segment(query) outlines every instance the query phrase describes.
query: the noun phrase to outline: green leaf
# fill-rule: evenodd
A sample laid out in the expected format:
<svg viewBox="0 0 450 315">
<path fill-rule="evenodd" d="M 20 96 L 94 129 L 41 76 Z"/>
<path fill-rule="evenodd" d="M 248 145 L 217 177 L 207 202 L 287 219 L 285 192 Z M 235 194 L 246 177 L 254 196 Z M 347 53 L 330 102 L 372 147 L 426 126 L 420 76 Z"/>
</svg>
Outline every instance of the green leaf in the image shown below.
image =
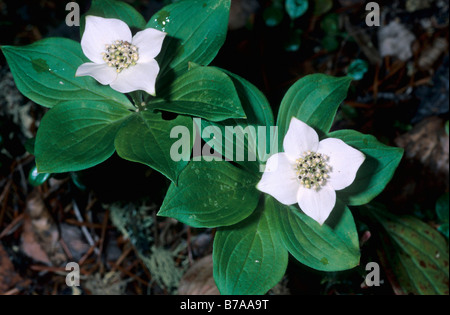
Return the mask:
<svg viewBox="0 0 450 315">
<path fill-rule="evenodd" d="M 434 228 L 415 218 L 410 216 L 398 217 L 386 211 L 380 206 L 374 206 L 372 205 L 367 208 L 367 214 L 376 219 L 384 227 L 380 231 L 381 242 L 383 251 L 379 251 L 380 258 L 382 263 L 387 270 L 386 273 L 394 289 L 397 294 L 416 294 L 433 295 L 438 294 L 449 295 L 449 252 L 447 243 L 443 236 L 438 233 Z"/>
<path fill-rule="evenodd" d="M 45 182 L 47 181 L 51 174 L 49 173 L 39 173 L 36 166 L 34 166 L 30 171 L 28 176 L 28 180 L 31 185 L 36 187 L 41 185 Z"/>
<path fill-rule="evenodd" d="M 301 16 L 308 10 L 309 4 L 308 0 L 286 0 L 285 4 L 286 10 L 288 14 L 291 18 L 292 20 L 296 19 Z"/>
<path fill-rule="evenodd" d="M 437 200 L 436 207 L 436 212 L 440 222 L 443 223 L 449 223 L 449 194 L 448 192 L 444 194 Z"/>
<path fill-rule="evenodd" d="M 319 16 L 326 13 L 332 9 L 333 5 L 333 1 L 331 0 L 315 0 L 314 7 L 314 15 Z"/>
<path fill-rule="evenodd" d="M 16 84 L 21 93 L 33 101 L 45 107 L 52 107 L 66 101 L 104 101 L 119 104 L 123 107 L 134 108 L 126 96 L 113 90 L 108 86 L 104 86 L 100 84 L 94 79 L 88 76 L 79 77 L 75 77 L 76 70 L 83 63 L 88 62 L 82 51 L 79 43 L 68 39 L 60 38 L 48 38 L 29 45 L 20 47 L 6 46 L 2 46 L 2 50 L 8 62 Z"/>
<path fill-rule="evenodd" d="M 215 68 L 197 66 L 193 65 L 191 70 L 190 70 L 178 78 L 172 83 L 159 92 L 158 97 L 151 100 L 149 104 L 150 108 L 199 117 L 214 121 L 221 121 L 230 118 L 246 118 L 244 111 L 231 79 L 221 71 Z"/>
<path fill-rule="evenodd" d="M 449 236 L 449 223 L 444 223 L 442 224 L 438 227 L 438 231 L 442 233 L 448 240 Z"/>
<path fill-rule="evenodd" d="M 339 201 L 338 202 L 326 223 L 322 226 L 306 215 L 296 207 L 292 206 L 286 206 L 274 201 L 277 209 L 276 213 L 281 226 L 280 231 L 284 244 L 288 251 L 300 262 L 314 269 L 325 271 L 337 271 L 351 269 L 359 264 L 360 254 L 359 250 L 358 235 L 353 217 L 349 209 Z"/>
<path fill-rule="evenodd" d="M 29 138 L 25 140 L 24 146 L 28 153 L 31 153 L 29 154 L 34 155 L 34 151 L 35 143 L 36 138 L 34 136 L 33 138 Z"/>
<path fill-rule="evenodd" d="M 298 81 L 288 90 L 283 99 L 279 111 L 277 124 L 279 128 L 279 144 L 281 149 L 283 139 L 289 126 L 292 117 L 295 117 L 312 127 L 322 136 L 326 134 L 330 129 L 339 106 L 346 96 L 349 86 L 351 82 L 351 78 L 345 77 L 338 78 L 322 74 L 314 74 L 306 76 Z"/>
<path fill-rule="evenodd" d="M 392 178 L 403 156 L 403 150 L 400 148 L 387 146 L 377 141 L 376 137 L 369 135 L 365 135 L 353 130 L 338 130 L 327 135 L 331 138 L 337 138 L 342 140 L 347 144 L 362 152 L 367 157 L 358 171 L 354 182 L 348 187 L 343 190 L 337 192 L 337 196 L 347 204 L 352 205 L 362 205 L 367 203 L 381 193 Z"/>
<path fill-rule="evenodd" d="M 219 228 L 216 233 L 213 246 L 214 278 L 221 294 L 227 295 L 231 294 L 246 295 L 264 294 L 281 280 L 286 270 L 288 261 L 288 254 L 285 248 L 280 245 L 279 228 L 276 219 L 276 207 L 272 198 L 262 198 L 257 209 L 250 217 L 236 225 Z"/>
<path fill-rule="evenodd" d="M 75 185 L 76 187 L 82 191 L 86 191 L 87 187 L 86 186 L 83 182 L 82 175 L 80 175 L 80 172 L 71 172 L 70 175 L 72 181 Z"/>
<path fill-rule="evenodd" d="M 133 27 L 141 29 L 145 28 L 146 22 L 142 15 L 133 7 L 129 4 L 122 1 L 110 0 L 93 0 L 90 9 L 81 17 L 80 24 L 80 35 L 84 34 L 85 22 L 85 17 L 89 15 L 97 16 L 105 18 L 115 18 L 124 21 L 130 28 Z"/>
<path fill-rule="evenodd" d="M 119 156 L 127 160 L 145 164 L 162 173 L 172 181 L 176 182 L 180 173 L 186 166 L 190 158 L 192 147 L 191 143 L 192 127 L 192 118 L 180 115 L 175 120 L 164 120 L 160 114 L 155 114 L 149 111 L 143 111 L 135 114 L 129 119 L 124 124 L 117 133 L 115 141 L 115 147 Z M 177 151 L 178 157 L 172 158 L 171 148 L 178 140 L 172 137 L 172 131 L 176 128 L 181 128 L 182 152 Z M 177 132 L 173 137 L 179 137 Z"/>
<path fill-rule="evenodd" d="M 271 108 L 264 94 L 260 91 L 251 83 L 239 76 L 225 70 L 221 70 L 231 78 L 238 95 L 247 119 L 229 119 L 219 123 L 213 123 L 202 119 L 202 130 L 210 126 L 219 128 L 222 136 L 219 140 L 209 136 L 204 137 L 203 133 L 201 136 L 209 145 L 213 146 L 216 151 L 227 159 L 235 162 L 254 172 L 259 172 L 259 166 L 261 162 L 265 162 L 268 157 L 267 151 L 271 146 L 270 126 L 274 126 L 274 120 Z M 258 144 L 265 139 L 265 151 L 258 152 L 257 148 L 263 148 Z M 265 138 L 260 137 L 259 130 L 265 131 L 261 127 L 266 127 Z M 241 162 L 237 157 L 237 152 L 243 152 L 244 158 Z M 255 161 L 249 163 L 248 153 L 255 157 Z M 232 127 L 234 132 L 226 132 L 226 128 L 231 129 Z M 232 152 L 226 148 L 233 148 Z"/>
<path fill-rule="evenodd" d="M 214 59 L 225 40 L 227 32 L 230 4 L 231 0 L 185 0 L 168 5 L 151 17 L 146 26 L 166 32 L 168 35 L 165 40 L 161 52 L 157 58 L 161 69 L 160 76 L 160 83 L 170 81 L 177 77 L 188 70 L 188 62 L 193 62 L 202 65 L 207 65 Z"/>
<path fill-rule="evenodd" d="M 44 116 L 40 124 L 37 134 L 35 146 L 36 163 L 39 173 L 58 173 L 82 170 L 96 165 L 108 159 L 114 152 L 114 138 L 121 125 L 130 117 L 131 112 L 119 105 L 112 103 L 93 101 L 69 101 L 55 106 Z"/>
<path fill-rule="evenodd" d="M 367 61 L 361 59 L 357 59 L 353 61 L 352 61 L 347 70 L 347 75 L 351 77 L 355 80 L 361 80 L 364 76 L 365 74 L 368 70 L 369 65 Z"/>
<path fill-rule="evenodd" d="M 325 15 L 320 24 L 320 25 L 322 29 L 327 35 L 331 35 L 332 36 L 338 35 L 339 31 L 339 15 L 335 13 L 331 13 L 329 14 Z"/>
<path fill-rule="evenodd" d="M 196 227 L 212 227 L 225 226 L 235 224 L 246 218 L 253 212 L 257 205 L 259 196 L 260 195 L 256 189 L 257 178 L 250 174 L 226 162 L 210 161 L 212 162 L 200 161 L 192 161 L 181 174 L 179 178 L 178 185 L 173 184 L 170 186 L 158 215 L 163 216 L 171 217 L 191 226 Z"/>
</svg>

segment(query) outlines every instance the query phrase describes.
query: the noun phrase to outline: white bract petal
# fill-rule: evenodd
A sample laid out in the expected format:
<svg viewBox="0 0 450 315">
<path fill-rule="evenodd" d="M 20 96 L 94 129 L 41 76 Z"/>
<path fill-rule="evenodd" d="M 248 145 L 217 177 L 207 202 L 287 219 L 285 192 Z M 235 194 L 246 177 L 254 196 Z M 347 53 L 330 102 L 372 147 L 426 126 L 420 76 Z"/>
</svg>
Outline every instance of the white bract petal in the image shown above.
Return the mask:
<svg viewBox="0 0 450 315">
<path fill-rule="evenodd" d="M 164 32 L 152 28 L 148 28 L 135 34 L 132 40 L 132 44 L 138 46 L 140 53 L 139 57 L 141 62 L 148 62 L 154 59 L 161 51 L 164 39 L 167 34 Z"/>
<path fill-rule="evenodd" d="M 87 16 L 86 18 L 85 29 L 81 41 L 81 45 L 83 52 L 92 62 L 99 63 L 104 63 L 102 54 L 105 50 L 105 45 L 109 45 L 118 40 L 132 42 L 132 35 L 131 31 L 126 23 L 117 19 L 110 19 L 94 16 Z"/>
<path fill-rule="evenodd" d="M 104 64 L 88 63 L 83 63 L 77 70 L 75 76 L 91 76 L 103 85 L 107 85 L 114 81 L 117 77 L 117 73 L 115 69 Z"/>
<path fill-rule="evenodd" d="M 315 130 L 303 122 L 293 117 L 291 120 L 288 130 L 283 141 L 283 146 L 284 150 L 294 162 L 299 156 L 305 152 L 309 151 L 313 151 L 317 150 L 319 142 L 319 138 Z"/>
<path fill-rule="evenodd" d="M 122 93 L 128 93 L 137 90 L 142 90 L 146 92 L 151 95 L 155 95 L 155 88 L 156 78 L 158 74 L 159 70 L 159 66 L 155 59 L 151 61 L 146 63 L 139 63 L 135 66 L 127 69 L 118 74 L 117 79 L 110 84 L 112 88 Z"/>
<path fill-rule="evenodd" d="M 278 153 L 280 154 L 275 154 L 269 158 L 266 164 L 266 168 L 261 180 L 257 186 L 259 190 L 272 196 L 281 203 L 287 205 L 291 205 L 297 203 L 297 192 L 299 188 L 299 184 L 297 178 L 294 167 L 285 153 Z"/>
<path fill-rule="evenodd" d="M 351 185 L 355 179 L 358 170 L 365 160 L 365 155 L 359 151 L 351 147 L 339 139 L 331 138 L 322 140 L 319 144 L 318 152 L 322 153 L 329 156 L 329 163 L 331 170 L 329 173 L 329 182 L 335 190 L 341 190 Z"/>
<path fill-rule="evenodd" d="M 335 191 L 331 185 L 327 184 L 318 190 L 309 189 L 302 187 L 298 190 L 297 198 L 299 206 L 304 213 L 313 219 L 317 222 L 322 225 L 329 216 L 333 209 L 335 205 L 336 201 L 336 195 Z"/>
<path fill-rule="evenodd" d="M 82 49 L 84 53 L 93 63 L 86 63 L 81 65 L 76 72 L 76 76 L 83 76 L 88 75 L 93 77 L 102 84 L 109 85 L 114 89 L 123 93 L 127 93 L 138 90 L 142 90 L 154 96 L 156 80 L 160 69 L 155 57 L 160 53 L 166 33 L 153 29 L 146 29 L 137 33 L 134 37 L 126 23 L 117 19 L 110 19 L 93 16 L 87 16 L 85 30 L 81 42 Z"/>
<path fill-rule="evenodd" d="M 365 157 L 361 152 L 349 146 L 339 139 L 330 138 L 320 141 L 318 135 L 314 129 L 294 117 L 291 122 L 283 142 L 285 153 L 276 154 L 267 160 L 266 169 L 257 187 L 261 191 L 273 196 L 281 203 L 288 205 L 297 203 L 302 211 L 320 224 L 324 223 L 329 216 L 336 203 L 336 190 L 340 190 L 352 184 L 356 177 L 356 173 L 364 161 Z"/>
</svg>

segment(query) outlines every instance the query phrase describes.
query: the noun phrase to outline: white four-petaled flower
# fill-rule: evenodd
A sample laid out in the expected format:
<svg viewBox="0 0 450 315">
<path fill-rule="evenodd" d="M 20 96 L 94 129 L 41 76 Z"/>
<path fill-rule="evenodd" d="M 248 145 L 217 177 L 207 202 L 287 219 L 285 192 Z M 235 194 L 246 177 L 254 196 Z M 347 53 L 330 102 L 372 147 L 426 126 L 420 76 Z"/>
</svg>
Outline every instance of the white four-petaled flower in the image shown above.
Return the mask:
<svg viewBox="0 0 450 315">
<path fill-rule="evenodd" d="M 133 37 L 130 29 L 126 23 L 117 19 L 111 19 L 93 16 L 86 16 L 85 30 L 81 40 L 81 46 L 84 53 L 92 62 L 83 64 L 77 69 L 76 76 L 92 76 L 99 82 L 104 85 L 109 85 L 114 89 L 122 93 L 127 93 L 138 90 L 142 90 L 154 96 L 156 79 L 160 69 L 155 57 L 160 53 L 161 49 L 166 33 L 150 28 L 137 32 Z"/>
<path fill-rule="evenodd" d="M 297 203 L 304 213 L 322 225 L 329 216 L 336 203 L 336 191 L 341 190 L 352 184 L 356 177 L 357 172 L 365 159 L 364 154 L 348 145 L 339 139 L 329 138 L 319 141 L 319 137 L 315 130 L 300 120 L 293 117 L 283 142 L 284 153 L 276 153 L 268 159 L 265 171 L 257 187 L 261 191 L 272 196 L 282 204 L 289 205 Z"/>
</svg>

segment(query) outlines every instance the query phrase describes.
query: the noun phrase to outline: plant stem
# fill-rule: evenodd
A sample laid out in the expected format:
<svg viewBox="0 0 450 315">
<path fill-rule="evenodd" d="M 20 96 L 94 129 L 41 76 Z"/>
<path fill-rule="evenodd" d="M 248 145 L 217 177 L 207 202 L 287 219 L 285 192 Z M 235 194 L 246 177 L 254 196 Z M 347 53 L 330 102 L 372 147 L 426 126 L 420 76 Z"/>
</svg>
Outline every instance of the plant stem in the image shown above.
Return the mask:
<svg viewBox="0 0 450 315">
<path fill-rule="evenodd" d="M 144 106 L 142 105 L 143 101 L 142 91 L 133 91 L 135 92 L 131 92 L 130 95 L 133 101 L 135 106 L 138 110 L 138 111 L 142 111 L 145 110 L 145 104 Z"/>
</svg>

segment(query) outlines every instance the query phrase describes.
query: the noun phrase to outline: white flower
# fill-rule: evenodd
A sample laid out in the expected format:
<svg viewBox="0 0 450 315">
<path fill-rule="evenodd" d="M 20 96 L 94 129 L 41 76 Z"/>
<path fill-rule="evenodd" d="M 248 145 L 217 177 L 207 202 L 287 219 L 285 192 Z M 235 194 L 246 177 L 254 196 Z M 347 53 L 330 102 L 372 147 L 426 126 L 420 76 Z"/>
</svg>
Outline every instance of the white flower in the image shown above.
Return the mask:
<svg viewBox="0 0 450 315">
<path fill-rule="evenodd" d="M 336 191 L 341 190 L 352 184 L 355 179 L 357 171 L 365 160 L 364 154 L 346 144 L 341 139 L 329 138 L 319 141 L 319 137 L 315 130 L 296 118 L 292 118 L 289 128 L 283 142 L 284 152 L 275 154 L 269 158 L 266 164 L 266 168 L 261 180 L 257 186 L 259 190 L 272 196 L 282 204 L 289 205 L 297 203 L 304 213 L 322 225 L 331 213 L 336 203 Z"/>
<path fill-rule="evenodd" d="M 110 19 L 93 16 L 87 16 L 86 21 L 85 30 L 81 40 L 81 46 L 84 53 L 92 62 L 83 64 L 77 69 L 76 76 L 84 76 L 88 75 L 93 77 L 99 82 L 104 85 L 109 85 L 114 89 L 122 93 L 127 93 L 138 90 L 142 90 L 154 96 L 156 79 L 160 69 L 155 57 L 159 54 L 166 34 L 158 30 L 149 28 L 139 32 L 137 32 L 133 37 L 131 31 L 125 22 L 117 19 Z"/>
</svg>

